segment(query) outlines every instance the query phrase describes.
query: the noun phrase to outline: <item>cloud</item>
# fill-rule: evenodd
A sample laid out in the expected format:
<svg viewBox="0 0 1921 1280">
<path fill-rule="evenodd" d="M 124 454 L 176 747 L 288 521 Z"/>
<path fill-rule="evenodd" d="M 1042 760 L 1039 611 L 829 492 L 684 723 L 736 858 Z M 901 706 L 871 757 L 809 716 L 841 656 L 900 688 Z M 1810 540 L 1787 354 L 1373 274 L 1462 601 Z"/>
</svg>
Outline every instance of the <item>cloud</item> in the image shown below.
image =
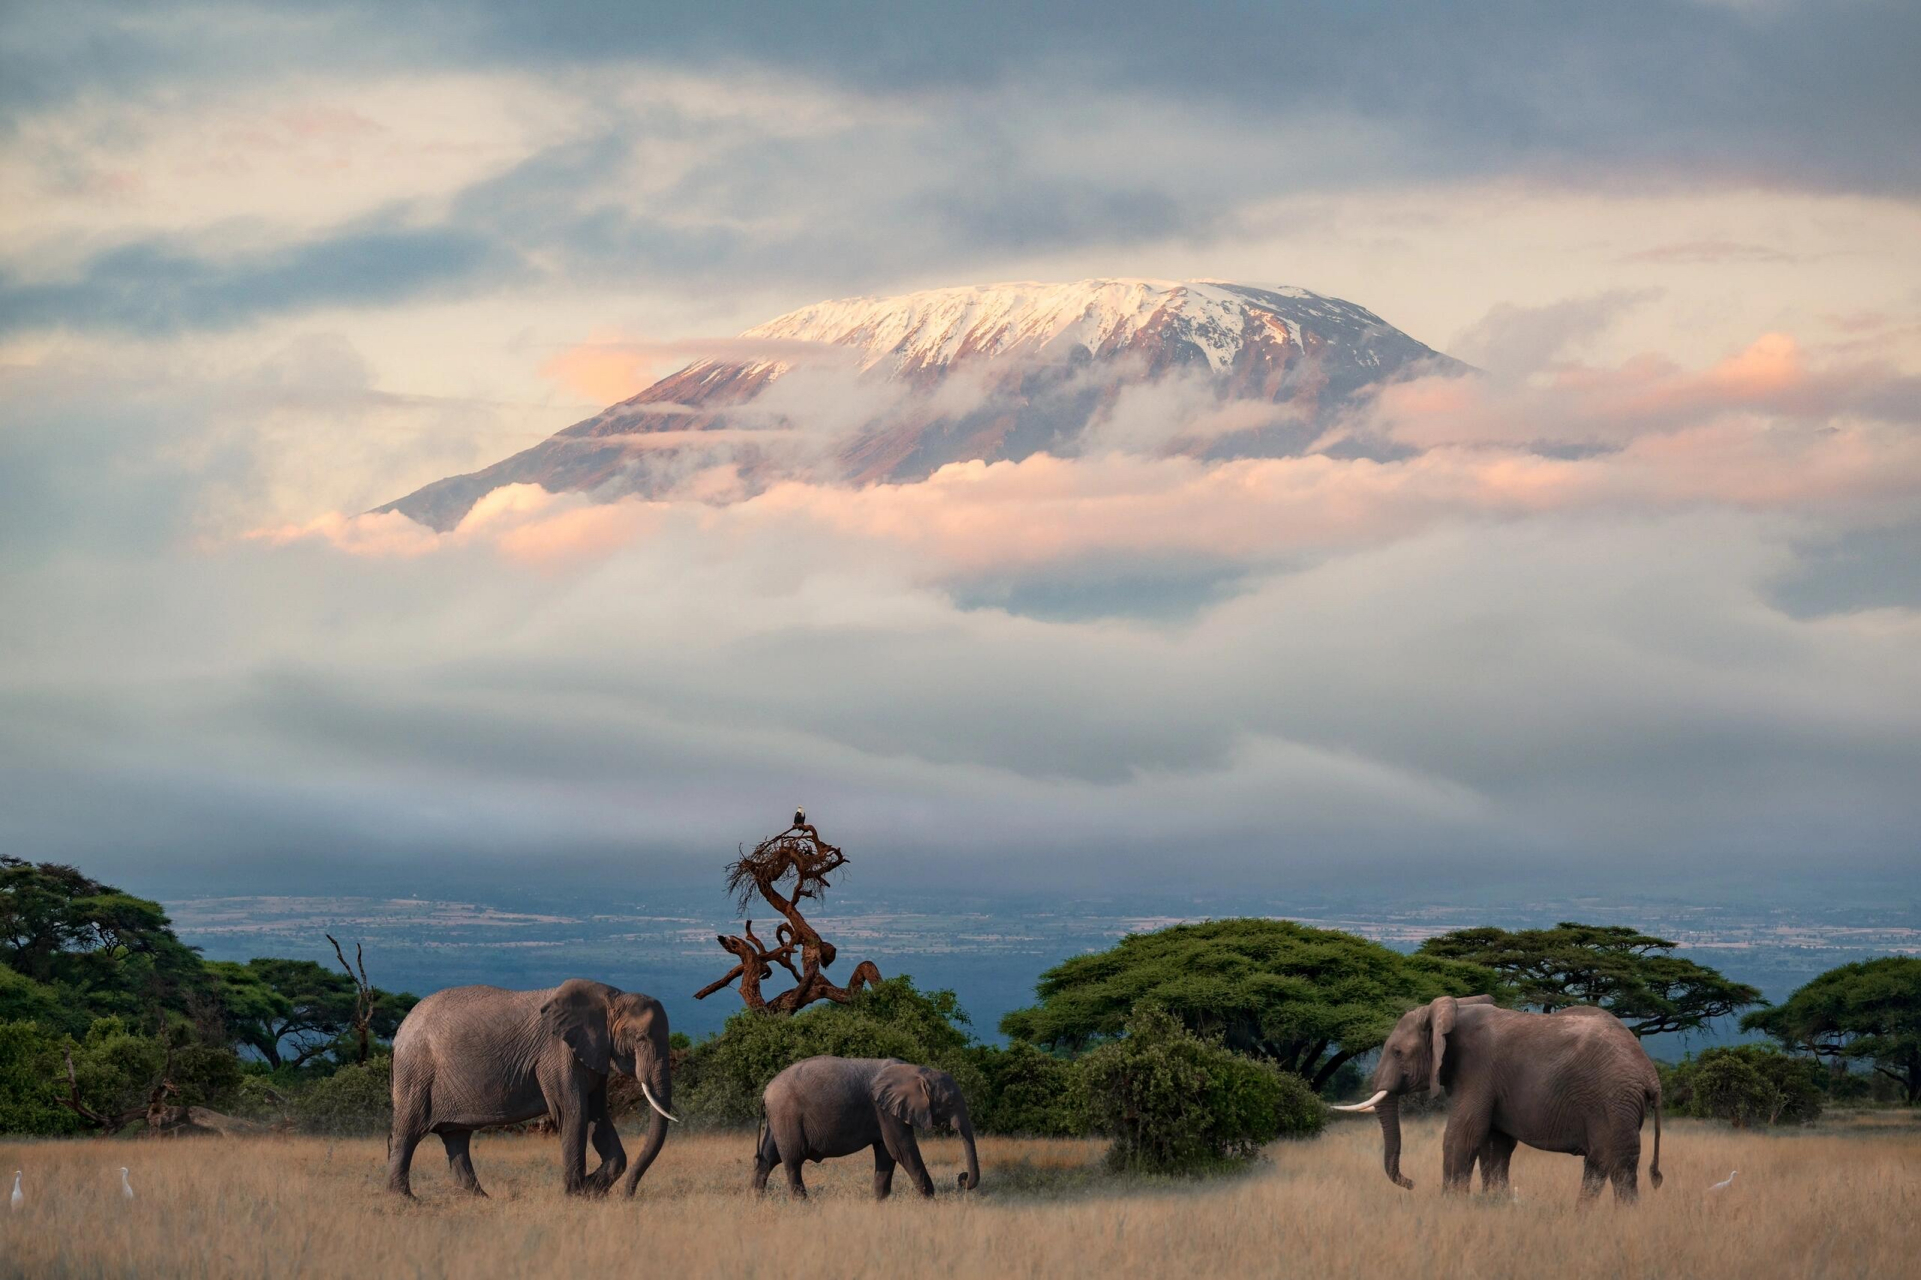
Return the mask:
<svg viewBox="0 0 1921 1280">
<path fill-rule="evenodd" d="M 1427 378 L 1385 387 L 1366 414 L 1368 426 L 1416 448 L 1469 444 L 1618 446 L 1640 436 L 1704 425 L 1726 415 L 1748 414 L 1813 424 L 1848 417 L 1912 424 L 1921 381 L 1885 363 L 1849 363 L 1810 368 L 1796 339 L 1776 332 L 1759 337 L 1745 349 L 1702 371 L 1688 371 L 1657 355 L 1645 354 L 1613 367 L 1565 366 L 1543 384 L 1498 385 L 1484 380 Z"/>
<path fill-rule="evenodd" d="M 378 305 L 503 281 L 519 271 L 518 258 L 483 240 L 454 230 L 408 228 L 379 219 L 292 247 L 230 257 L 157 241 L 128 244 L 90 258 L 71 276 L 43 281 L 0 274 L 0 332 L 67 327 L 116 329 L 148 334 L 200 327 L 222 329 L 285 310 L 306 310 L 328 305 Z"/>
<path fill-rule="evenodd" d="M 1448 343 L 1449 352 L 1468 363 L 1506 375 L 1525 374 L 1550 367 L 1580 345 L 1619 322 L 1624 315 L 1659 298 L 1661 292 L 1650 289 L 1620 289 L 1582 298 L 1571 299 L 1540 306 L 1497 305 Z"/>
<path fill-rule="evenodd" d="M 778 403 L 753 405 L 772 422 L 810 424 L 808 431 L 733 430 L 638 434 L 631 442 L 643 452 L 683 451 L 658 465 L 674 468 L 686 486 L 655 501 L 631 497 L 606 505 L 521 484 L 499 489 L 445 537 L 449 547 L 493 543 L 512 558 L 551 560 L 611 555 L 623 542 L 655 535 L 663 521 L 687 519 L 717 536 L 744 537 L 776 524 L 897 547 L 933 582 L 1111 558 L 1170 556 L 1269 568 L 1308 555 L 1376 546 L 1462 519 L 1523 520 L 1556 513 L 1655 513 L 1714 507 L 1863 519 L 1921 498 L 1921 438 L 1914 430 L 1913 380 L 1882 365 L 1811 363 L 1791 337 L 1770 333 L 1710 368 L 1691 372 L 1645 356 L 1611 369 L 1566 365 L 1542 382 L 1504 384 L 1476 378 L 1422 378 L 1386 386 L 1355 414 L 1355 427 L 1413 447 L 1396 457 L 1307 448 L 1291 457 L 1212 457 L 1211 443 L 1282 421 L 1275 405 L 1219 400 L 1204 381 L 1175 377 L 1125 390 L 1071 458 L 1039 453 L 1019 461 L 948 464 L 922 482 L 849 487 L 832 471 L 810 479 L 809 463 L 843 447 L 847 434 L 900 407 L 901 389 L 836 368 L 818 385 L 796 373 Z M 359 553 L 417 554 L 431 543 L 394 541 L 386 515 L 365 526 L 328 516 L 303 531 Z M 774 468 L 745 487 L 731 456 L 743 446 Z M 979 383 L 967 390 L 989 405 L 996 389 Z"/>
<path fill-rule="evenodd" d="M 1661 244 L 1625 255 L 1619 260 L 1626 263 L 1661 264 L 1703 264 L 1712 265 L 1798 262 L 1799 256 L 1771 246 L 1721 239 L 1704 239 Z"/>
<path fill-rule="evenodd" d="M 1600 12 L 1571 13 L 1528 6 L 1402 6 L 1364 19 L 1340 4 L 1309 4 L 1278 13 L 1215 2 L 1174 10 L 1141 1 L 1106 6 L 1097 24 L 1073 5 L 996 3 L 962 13 L 912 15 L 878 3 L 852 3 L 826 15 L 753 2 L 660 24 L 602 0 L 570 0 L 534 15 L 505 2 L 402 15 L 351 0 L 315 8 L 232 2 L 156 24 L 120 4 L 91 5 L 85 39 L 31 10 L 11 15 L 0 67 L 5 103 L 43 108 L 106 92 L 152 95 L 166 87 L 245 75 L 276 79 L 317 64 L 374 72 L 514 69 L 547 80 L 594 76 L 609 68 L 655 65 L 679 70 L 731 66 L 907 102 L 955 100 L 1010 84 L 1069 86 L 1084 97 L 1106 85 L 1197 107 L 1261 131 L 1287 119 L 1345 117 L 1409 140 L 1430 176 L 1521 172 L 1578 182 L 1626 172 L 1650 181 L 1790 184 L 1821 189 L 1913 193 L 1921 174 L 1907 141 L 1917 107 L 1909 62 L 1918 20 L 1909 6 L 1784 4 L 1752 10 L 1687 3 L 1645 3 L 1630 24 Z"/>
</svg>

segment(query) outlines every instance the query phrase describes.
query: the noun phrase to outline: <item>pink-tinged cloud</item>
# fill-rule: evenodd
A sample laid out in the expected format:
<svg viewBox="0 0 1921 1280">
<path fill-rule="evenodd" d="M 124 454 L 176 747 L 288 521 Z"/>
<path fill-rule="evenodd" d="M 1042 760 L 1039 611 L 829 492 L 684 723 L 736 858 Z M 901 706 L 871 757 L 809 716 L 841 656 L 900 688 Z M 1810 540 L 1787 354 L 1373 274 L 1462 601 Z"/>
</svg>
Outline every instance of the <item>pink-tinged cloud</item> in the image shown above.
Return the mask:
<svg viewBox="0 0 1921 1280">
<path fill-rule="evenodd" d="M 1921 382 L 1884 363 L 1840 364 L 1811 369 L 1798 343 L 1788 334 L 1771 333 L 1705 371 L 1686 371 L 1660 356 L 1642 355 L 1613 368 L 1577 366 L 1560 369 L 1547 382 L 1506 385 L 1487 379 L 1420 379 L 1383 388 L 1364 415 L 1365 424 L 1415 448 L 1481 444 L 1562 444 L 1618 446 L 1643 435 L 1691 427 L 1725 414 L 1757 413 L 1807 421 L 1856 414 L 1895 420 L 1921 418 Z"/>
<path fill-rule="evenodd" d="M 544 566 L 606 556 L 673 523 L 726 539 L 809 533 L 894 549 L 915 558 L 930 577 L 1063 561 L 1099 553 L 1206 556 L 1258 563 L 1310 551 L 1379 545 L 1448 521 L 1525 518 L 1560 512 L 1650 512 L 1707 506 L 1861 517 L 1921 503 L 1921 433 L 1862 408 L 1902 400 L 1903 379 L 1877 368 L 1812 369 L 1790 337 L 1768 334 L 1726 361 L 1694 374 L 1649 357 L 1612 370 L 1565 370 L 1544 386 L 1506 387 L 1470 379 L 1426 379 L 1388 388 L 1374 410 L 1399 438 L 1426 446 L 1414 456 L 1388 461 L 1322 455 L 1223 461 L 1121 452 L 947 465 L 922 482 L 854 488 L 789 479 L 751 494 L 731 465 L 692 471 L 672 497 L 596 504 L 582 494 L 554 495 L 532 485 L 505 486 L 484 497 L 455 530 L 439 536 L 398 516 L 330 517 L 258 535 L 280 542 L 311 536 L 361 555 L 420 555 L 441 546 L 487 545 L 511 560 Z M 1573 439 L 1607 446 L 1582 457 L 1547 456 L 1524 445 L 1545 439 Z"/>
<path fill-rule="evenodd" d="M 341 550 L 353 555 L 407 557 L 428 554 L 445 546 L 444 538 L 397 513 L 349 515 L 332 511 L 305 523 L 252 530 L 244 537 L 277 545 L 307 540 L 328 541 Z"/>
</svg>

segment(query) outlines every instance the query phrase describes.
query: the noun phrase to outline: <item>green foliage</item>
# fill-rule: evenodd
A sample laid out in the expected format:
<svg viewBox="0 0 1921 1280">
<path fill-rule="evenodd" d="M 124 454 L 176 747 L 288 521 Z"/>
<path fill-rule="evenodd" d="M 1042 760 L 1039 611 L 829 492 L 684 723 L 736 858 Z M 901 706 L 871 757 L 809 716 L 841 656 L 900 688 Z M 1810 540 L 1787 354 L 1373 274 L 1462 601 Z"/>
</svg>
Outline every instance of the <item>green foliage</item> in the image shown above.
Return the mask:
<svg viewBox="0 0 1921 1280">
<path fill-rule="evenodd" d="M 58 1058 L 59 1035 L 31 1021 L 18 1020 L 0 1023 L 0 1134 L 61 1135 L 80 1131 L 82 1124 L 74 1113 L 54 1102 L 54 1089 L 46 1071 L 49 1062 Z"/>
<path fill-rule="evenodd" d="M 1494 928 L 1462 929 L 1427 940 L 1420 949 L 1423 955 L 1469 962 L 1492 970 L 1513 987 L 1519 1004 L 1547 1011 L 1583 1004 L 1602 1006 L 1623 1021 L 1637 1036 L 1702 1028 L 1710 1020 L 1760 1002 L 1758 989 L 1729 980 L 1713 969 L 1668 954 L 1677 944 L 1625 926 L 1602 926 L 1563 922 L 1553 928 L 1513 931 Z"/>
<path fill-rule="evenodd" d="M 0 967 L 0 1021 L 34 1021 L 50 1027 L 58 1027 L 69 1022 L 70 1011 L 62 1005 L 59 993 L 52 988 L 5 967 Z"/>
<path fill-rule="evenodd" d="M 1264 1059 L 1323 1088 L 1344 1063 L 1379 1046 L 1405 1009 L 1444 994 L 1465 995 L 1500 990 L 1495 974 L 1475 965 L 1431 955 L 1408 956 L 1350 934 L 1275 920 L 1243 918 L 1180 926 L 1129 936 L 1107 951 L 1072 958 L 1041 975 L 1036 1006 L 1007 1014 L 1000 1026 L 1010 1037 L 1059 1050 L 1076 1051 L 1118 1034 L 1136 1007 L 1146 1001 L 1160 1005 L 1198 1035 L 1221 1038 L 1230 1050 Z"/>
<path fill-rule="evenodd" d="M 1818 1063 L 1808 1058 L 1792 1056 L 1767 1046 L 1742 1045 L 1712 1048 L 1675 1066 L 1662 1068 L 1663 1102 L 1673 1114 L 1725 1120 L 1737 1126 L 1810 1123 L 1820 1116 L 1823 1103 L 1822 1072 Z"/>
<path fill-rule="evenodd" d="M 1125 1023 L 1123 1037 L 1094 1049 L 1079 1064 L 1090 1127 L 1112 1138 L 1108 1160 L 1116 1169 L 1161 1173 L 1198 1171 L 1252 1159 L 1262 1145 L 1280 1135 L 1303 1136 L 1319 1130 L 1324 1112 L 1312 1090 L 1299 1078 L 1195 1036 L 1177 1017 L 1154 1003 L 1144 1003 Z"/>
<path fill-rule="evenodd" d="M 1785 1003 L 1748 1015 L 1742 1022 L 1744 1029 L 1759 1029 L 1789 1048 L 1870 1064 L 1874 1071 L 1899 1084 L 1909 1104 L 1921 1102 L 1921 957 L 1888 957 L 1835 967 L 1796 990 Z"/>
<path fill-rule="evenodd" d="M 391 1055 L 379 1055 L 361 1063 L 346 1064 L 331 1075 L 312 1082 L 292 1098 L 292 1117 L 303 1132 L 342 1136 L 384 1134 L 390 1129 L 392 1116 L 391 1095 Z"/>
<path fill-rule="evenodd" d="M 71 867 L 0 856 L 0 963 L 53 994 L 57 1006 L 35 1020 L 80 1035 L 95 1017 L 117 1016 L 154 1031 L 164 1019 L 163 1010 L 187 1012 L 208 993 L 209 984 L 197 953 L 174 937 L 168 917 L 157 903 L 132 896 L 88 877 Z"/>
<path fill-rule="evenodd" d="M 920 992 L 906 975 L 886 980 L 856 994 L 848 1005 L 821 1003 L 789 1017 L 744 1009 L 732 1017 L 721 1032 L 694 1045 L 677 1073 L 675 1088 L 676 1109 L 690 1122 L 720 1125 L 751 1125 L 758 1121 L 764 1085 L 787 1066 L 811 1056 L 892 1057 L 949 1071 L 970 1103 L 981 1094 L 984 1080 L 970 1057 L 966 1017 L 951 991 Z"/>
<path fill-rule="evenodd" d="M 983 1080 L 983 1092 L 978 1102 L 970 1099 L 975 1125 L 980 1132 L 1039 1137 L 1078 1136 L 1086 1132 L 1087 1116 L 1079 1088 L 1079 1069 L 1076 1063 L 1017 1040 L 1004 1049 L 992 1046 L 978 1046 L 971 1057 Z"/>
<path fill-rule="evenodd" d="M 240 1042 L 254 1049 L 271 1067 L 301 1066 L 326 1054 L 341 1062 L 354 1049 L 349 1040 L 356 1008 L 356 985 L 344 973 L 307 960 L 256 958 L 245 963 L 211 961 L 207 964 L 228 1030 Z M 391 993 L 377 989 L 371 1029 L 379 1039 L 390 1039 L 417 999 L 409 993 Z"/>
</svg>

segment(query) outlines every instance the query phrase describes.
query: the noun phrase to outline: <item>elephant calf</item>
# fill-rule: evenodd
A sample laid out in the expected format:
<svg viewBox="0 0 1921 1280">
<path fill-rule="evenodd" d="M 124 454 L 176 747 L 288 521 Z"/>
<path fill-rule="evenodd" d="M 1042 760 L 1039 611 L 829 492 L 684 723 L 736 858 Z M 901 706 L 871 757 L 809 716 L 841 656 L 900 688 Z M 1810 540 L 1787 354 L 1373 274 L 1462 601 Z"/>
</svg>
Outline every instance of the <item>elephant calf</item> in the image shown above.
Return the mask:
<svg viewBox="0 0 1921 1280">
<path fill-rule="evenodd" d="M 1581 1155 L 1585 1165 L 1581 1200 L 1590 1200 L 1610 1181 L 1619 1201 L 1635 1199 L 1643 1120 L 1651 1108 L 1654 1119 L 1650 1182 L 1659 1188 L 1661 1080 L 1639 1041 L 1616 1017 L 1602 1009 L 1582 1005 L 1547 1015 L 1499 1008 L 1484 996 L 1439 998 L 1404 1015 L 1386 1040 L 1372 1082 L 1375 1094 L 1367 1101 L 1334 1110 L 1379 1112 L 1387 1177 L 1405 1189 L 1414 1185 L 1400 1173 L 1399 1098 L 1406 1093 L 1446 1089 L 1451 1103 L 1443 1141 L 1445 1190 L 1466 1190 L 1478 1159 L 1485 1189 L 1505 1189 L 1510 1158 L 1517 1142 L 1545 1151 Z"/>
<path fill-rule="evenodd" d="M 562 1145 L 564 1185 L 569 1193 L 605 1194 L 628 1163 L 606 1103 L 608 1076 L 615 1071 L 637 1078 L 656 1115 L 625 1183 L 628 1196 L 661 1150 L 670 1115 L 669 1032 L 666 1012 L 654 998 L 575 978 L 551 989 L 517 992 L 489 986 L 452 987 L 430 995 L 411 1010 L 395 1034 L 392 1074 L 393 1119 L 389 1142 L 389 1190 L 410 1197 L 410 1164 L 416 1146 L 429 1132 L 441 1135 L 456 1182 L 471 1194 L 483 1195 L 468 1155 L 471 1132 L 477 1128 L 517 1123 L 550 1114 L 557 1121 Z M 601 1163 L 590 1176 L 583 1168 L 589 1130 Z"/>
<path fill-rule="evenodd" d="M 773 1166 L 783 1164 L 792 1196 L 806 1198 L 801 1163 L 848 1155 L 870 1147 L 876 1160 L 873 1186 L 876 1199 L 887 1198 L 896 1164 L 904 1165 L 924 1197 L 935 1194 L 913 1131 L 953 1125 L 964 1143 L 967 1170 L 958 1176 L 961 1189 L 979 1187 L 979 1168 L 974 1135 L 965 1101 L 953 1078 L 946 1073 L 892 1059 L 847 1059 L 821 1055 L 798 1062 L 777 1075 L 763 1091 L 764 1118 L 756 1149 L 754 1190 L 763 1191 Z"/>
</svg>

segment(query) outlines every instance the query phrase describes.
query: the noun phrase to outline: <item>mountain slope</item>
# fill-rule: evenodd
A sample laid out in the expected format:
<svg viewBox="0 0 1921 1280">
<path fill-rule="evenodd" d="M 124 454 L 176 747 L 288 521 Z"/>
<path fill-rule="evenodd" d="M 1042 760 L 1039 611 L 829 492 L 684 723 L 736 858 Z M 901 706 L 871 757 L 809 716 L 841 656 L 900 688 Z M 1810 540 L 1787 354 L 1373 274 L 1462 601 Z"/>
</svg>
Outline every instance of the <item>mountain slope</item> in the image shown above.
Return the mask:
<svg viewBox="0 0 1921 1280">
<path fill-rule="evenodd" d="M 1352 303 L 1294 288 L 1259 288 L 1220 281 L 1099 280 L 1063 284 L 1017 283 L 933 290 L 890 298 L 856 298 L 816 303 L 750 329 L 728 345 L 729 358 L 697 361 L 611 408 L 489 468 L 435 482 L 384 507 L 441 530 L 453 528 L 481 496 L 502 485 L 525 482 L 602 498 L 667 492 L 709 467 L 727 467 L 750 490 L 787 475 L 850 483 L 916 480 L 953 461 L 1020 459 L 1036 452 L 1079 453 L 1096 441 L 1214 456 L 1284 455 L 1307 446 L 1332 416 L 1372 385 L 1421 372 L 1457 372 L 1465 369 Z"/>
</svg>

